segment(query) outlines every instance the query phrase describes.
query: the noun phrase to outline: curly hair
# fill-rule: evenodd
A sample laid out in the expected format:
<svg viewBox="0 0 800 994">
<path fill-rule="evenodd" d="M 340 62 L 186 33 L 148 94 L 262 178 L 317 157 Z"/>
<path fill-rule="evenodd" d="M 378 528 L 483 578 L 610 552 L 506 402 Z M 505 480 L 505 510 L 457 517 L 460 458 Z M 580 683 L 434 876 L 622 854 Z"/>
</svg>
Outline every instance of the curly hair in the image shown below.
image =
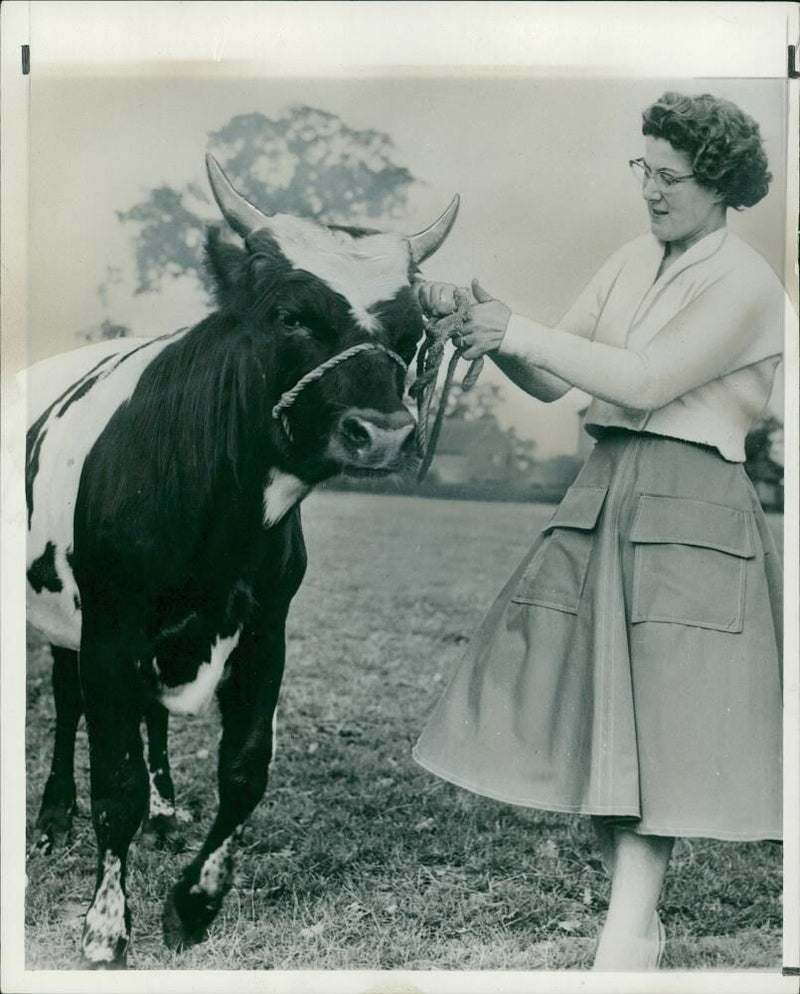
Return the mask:
<svg viewBox="0 0 800 994">
<path fill-rule="evenodd" d="M 757 122 L 732 102 L 709 94 L 690 96 L 668 91 L 643 112 L 642 135 L 665 139 L 676 149 L 686 152 L 691 159 L 693 172 L 698 182 L 724 194 L 726 205 L 737 210 L 755 205 L 766 195 L 772 178 Z"/>
</svg>

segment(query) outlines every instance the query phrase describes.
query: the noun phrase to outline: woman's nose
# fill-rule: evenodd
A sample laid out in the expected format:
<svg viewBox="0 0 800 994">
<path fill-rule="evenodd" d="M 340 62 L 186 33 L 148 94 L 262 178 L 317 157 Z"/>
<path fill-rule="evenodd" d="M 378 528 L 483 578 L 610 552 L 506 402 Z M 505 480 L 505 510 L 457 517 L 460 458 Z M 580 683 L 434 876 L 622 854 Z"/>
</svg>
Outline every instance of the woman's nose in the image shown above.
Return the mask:
<svg viewBox="0 0 800 994">
<path fill-rule="evenodd" d="M 661 199 L 663 197 L 661 190 L 657 187 L 654 176 L 646 176 L 642 186 L 642 196 L 647 201 L 656 201 Z"/>
</svg>

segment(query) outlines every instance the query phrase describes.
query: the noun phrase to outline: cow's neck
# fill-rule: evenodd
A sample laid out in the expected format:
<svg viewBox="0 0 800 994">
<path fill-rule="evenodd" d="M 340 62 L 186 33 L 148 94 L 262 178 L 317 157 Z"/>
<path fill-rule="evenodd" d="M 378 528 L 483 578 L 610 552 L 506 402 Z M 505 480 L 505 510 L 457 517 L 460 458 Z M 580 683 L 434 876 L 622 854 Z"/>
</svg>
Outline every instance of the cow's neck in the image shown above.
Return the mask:
<svg viewBox="0 0 800 994">
<path fill-rule="evenodd" d="M 269 474 L 279 457 L 276 437 L 279 430 L 270 413 L 276 398 L 269 382 L 268 371 L 259 367 L 232 321 L 216 314 L 202 322 L 181 340 L 163 351 L 144 372 L 132 398 L 118 416 L 122 419 L 116 446 L 110 437 L 104 476 L 124 483 L 132 492 L 121 494 L 146 529 L 151 526 L 180 560 L 214 551 L 218 561 L 229 561 L 247 553 L 257 532 L 263 528 L 263 500 Z M 138 453 L 126 451 L 124 440 L 142 437 L 143 443 Z"/>
<path fill-rule="evenodd" d="M 277 390 L 272 383 L 272 372 L 243 337 L 234 319 L 215 313 L 199 325 L 163 357 L 168 389 L 159 389 L 152 403 L 164 406 L 164 426 L 169 436 L 169 447 L 176 446 L 182 457 L 181 464 L 195 472 L 199 487 L 206 481 L 210 490 L 229 480 L 241 492 L 260 493 L 266 470 L 277 458 L 276 441 L 280 431 L 271 416 L 271 409 L 277 398 Z"/>
</svg>

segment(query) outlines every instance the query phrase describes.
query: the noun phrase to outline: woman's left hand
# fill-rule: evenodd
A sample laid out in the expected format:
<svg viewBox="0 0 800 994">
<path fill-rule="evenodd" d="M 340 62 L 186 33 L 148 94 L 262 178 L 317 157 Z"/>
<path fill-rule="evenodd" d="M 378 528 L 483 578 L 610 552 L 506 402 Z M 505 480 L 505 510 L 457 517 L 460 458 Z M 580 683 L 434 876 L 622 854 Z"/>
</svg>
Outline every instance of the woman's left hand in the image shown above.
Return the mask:
<svg viewBox="0 0 800 994">
<path fill-rule="evenodd" d="M 465 360 L 474 360 L 490 352 L 496 351 L 502 343 L 512 312 L 505 304 L 494 298 L 481 287 L 477 279 L 472 279 L 472 294 L 477 302 L 469 307 L 468 317 L 460 334 L 454 335 L 454 343 Z"/>
<path fill-rule="evenodd" d="M 437 319 L 448 316 L 458 310 L 459 305 L 458 300 L 460 295 L 469 297 L 469 291 L 464 288 L 459 288 L 455 284 L 417 280 L 413 287 L 419 304 L 423 312 L 427 317 Z"/>
</svg>

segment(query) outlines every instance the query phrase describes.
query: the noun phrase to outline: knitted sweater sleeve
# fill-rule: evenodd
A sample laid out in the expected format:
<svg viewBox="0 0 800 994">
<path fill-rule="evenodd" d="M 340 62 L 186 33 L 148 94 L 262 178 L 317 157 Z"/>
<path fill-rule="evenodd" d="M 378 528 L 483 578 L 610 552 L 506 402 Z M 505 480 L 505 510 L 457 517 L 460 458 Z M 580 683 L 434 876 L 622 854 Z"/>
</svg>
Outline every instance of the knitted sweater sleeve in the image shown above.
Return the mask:
<svg viewBox="0 0 800 994">
<path fill-rule="evenodd" d="M 717 279 L 692 299 L 642 349 L 622 348 L 588 340 L 562 328 L 553 329 L 513 314 L 498 354 L 518 363 L 539 367 L 599 399 L 625 407 L 647 411 L 655 410 L 701 385 L 782 351 L 783 297 L 764 281 L 756 286 L 732 272 Z"/>
</svg>

